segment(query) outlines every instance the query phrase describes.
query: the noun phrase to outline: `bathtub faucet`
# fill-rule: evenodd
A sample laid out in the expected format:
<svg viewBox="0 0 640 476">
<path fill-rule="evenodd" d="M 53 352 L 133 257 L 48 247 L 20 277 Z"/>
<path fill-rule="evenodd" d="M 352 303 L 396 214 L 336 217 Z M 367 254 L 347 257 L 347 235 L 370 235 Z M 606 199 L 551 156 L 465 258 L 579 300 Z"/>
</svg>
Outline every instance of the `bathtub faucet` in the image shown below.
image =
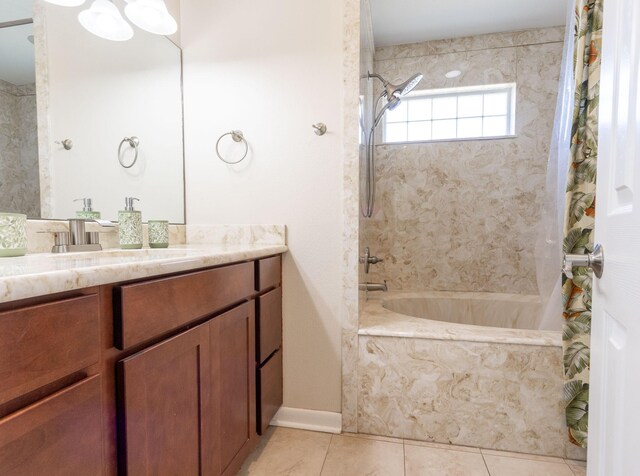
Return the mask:
<svg viewBox="0 0 640 476">
<path fill-rule="evenodd" d="M 383 259 L 381 259 L 375 256 L 371 256 L 369 247 L 365 247 L 364 254 L 365 255 L 361 256 L 359 261 L 364 264 L 364 268 L 365 274 L 369 274 L 369 268 L 371 264 L 376 264 L 383 261 Z"/>
<path fill-rule="evenodd" d="M 387 292 L 388 290 L 386 280 L 382 283 L 361 283 L 359 284 L 359 288 L 360 290 L 369 292 L 370 291 L 380 291 Z"/>
</svg>

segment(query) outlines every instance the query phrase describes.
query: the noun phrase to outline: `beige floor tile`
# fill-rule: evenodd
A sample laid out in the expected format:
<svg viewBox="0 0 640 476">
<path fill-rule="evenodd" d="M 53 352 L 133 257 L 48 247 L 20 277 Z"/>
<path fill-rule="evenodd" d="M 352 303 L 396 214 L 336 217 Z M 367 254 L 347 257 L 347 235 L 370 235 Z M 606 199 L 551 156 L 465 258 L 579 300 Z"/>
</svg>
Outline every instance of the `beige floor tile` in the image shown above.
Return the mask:
<svg viewBox="0 0 640 476">
<path fill-rule="evenodd" d="M 566 459 L 563 461 L 569 465 L 579 466 L 587 468 L 587 463 L 586 461 L 578 460 Z"/>
<path fill-rule="evenodd" d="M 403 445 L 401 444 L 370 439 L 357 438 L 338 435 L 333 435 L 321 474 L 327 476 L 403 476 L 404 468 Z"/>
<path fill-rule="evenodd" d="M 484 454 L 484 458 L 491 476 L 574 476 L 569 466 L 563 462 L 552 462 L 535 460 L 491 455 Z"/>
<path fill-rule="evenodd" d="M 428 442 L 413 440 L 404 439 L 405 445 L 419 446 L 432 448 L 436 448 L 457 451 L 461 451 L 473 453 L 480 453 L 481 451 L 479 448 L 473 447 L 455 445 L 449 444 Z"/>
<path fill-rule="evenodd" d="M 319 476 L 331 439 L 331 434 L 284 428 L 270 427 L 266 434 L 261 437 L 259 445 L 246 460 L 238 474 L 245 476 L 287 476 L 291 475 L 306 476 Z"/>
<path fill-rule="evenodd" d="M 481 454 L 462 451 L 457 451 L 430 447 L 420 446 L 405 445 L 405 476 L 489 476 L 483 458 Z"/>
<path fill-rule="evenodd" d="M 502 456 L 511 458 L 526 459 L 537 461 L 543 461 L 547 462 L 560 463 L 564 462 L 563 458 L 538 455 L 524 453 L 520 453 L 485 449 L 481 449 L 482 454 L 485 455 Z"/>
<path fill-rule="evenodd" d="M 382 441 L 398 443 L 403 443 L 403 440 L 400 438 L 396 438 L 383 436 L 366 434 L 356 433 L 342 433 L 342 436 L 352 437 Z"/>
<path fill-rule="evenodd" d="M 567 464 L 575 476 L 586 476 L 587 472 L 586 463 L 584 462 L 575 462 L 570 460 L 566 460 Z"/>
</svg>

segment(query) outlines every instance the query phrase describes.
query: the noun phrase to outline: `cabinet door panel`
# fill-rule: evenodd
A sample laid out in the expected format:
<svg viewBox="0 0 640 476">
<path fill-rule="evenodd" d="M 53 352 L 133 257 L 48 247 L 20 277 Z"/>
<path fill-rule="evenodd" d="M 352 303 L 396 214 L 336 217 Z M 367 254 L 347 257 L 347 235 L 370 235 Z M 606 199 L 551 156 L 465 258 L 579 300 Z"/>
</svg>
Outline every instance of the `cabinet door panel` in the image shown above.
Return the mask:
<svg viewBox="0 0 640 476">
<path fill-rule="evenodd" d="M 257 261 L 256 290 L 260 292 L 272 287 L 277 286 L 281 280 L 281 255 L 262 259 Z"/>
<path fill-rule="evenodd" d="M 222 472 L 228 471 L 246 456 L 256 438 L 255 427 L 255 342 L 254 305 L 251 301 L 211 320 L 211 346 L 213 358 L 213 367 L 212 380 L 214 387 L 214 404 L 218 409 L 219 426 L 217 432 L 221 468 Z"/>
<path fill-rule="evenodd" d="M 98 299 L 96 295 L 89 295 L 0 313 L 0 400 L 1 404 L 97 363 L 99 359 L 99 332 Z"/>
<path fill-rule="evenodd" d="M 186 475 L 212 474 L 212 455 L 200 450 L 211 445 L 210 427 L 203 425 L 200 416 L 210 414 L 210 369 L 209 326 L 202 325 L 147 349 L 119 362 L 120 394 L 120 408 L 124 424 L 120 435 L 121 455 L 120 467 L 122 473 L 132 475 L 144 474 L 163 475 Z"/>
<path fill-rule="evenodd" d="M 167 333 L 182 326 L 246 299 L 253 293 L 254 269 L 253 263 L 242 263 L 214 269 L 115 287 L 114 292 L 115 331 L 114 336 L 117 349 L 125 349 L 142 343 L 150 339 Z"/>
<path fill-rule="evenodd" d="M 261 367 L 258 372 L 259 389 L 258 418 L 258 431 L 261 435 L 265 432 L 274 416 L 283 403 L 283 384 L 282 349 L 280 349 L 265 363 Z"/>
<path fill-rule="evenodd" d="M 54 394 L 22 410 L 0 420 L 0 474 L 15 476 L 36 476 L 101 475 L 103 466 L 102 457 L 103 448 L 101 394 L 100 376 L 93 376 Z"/>
<path fill-rule="evenodd" d="M 262 363 L 276 350 L 281 347 L 282 339 L 282 288 L 277 288 L 257 298 L 258 300 L 257 333 L 256 340 L 258 344 L 258 363 Z"/>
</svg>

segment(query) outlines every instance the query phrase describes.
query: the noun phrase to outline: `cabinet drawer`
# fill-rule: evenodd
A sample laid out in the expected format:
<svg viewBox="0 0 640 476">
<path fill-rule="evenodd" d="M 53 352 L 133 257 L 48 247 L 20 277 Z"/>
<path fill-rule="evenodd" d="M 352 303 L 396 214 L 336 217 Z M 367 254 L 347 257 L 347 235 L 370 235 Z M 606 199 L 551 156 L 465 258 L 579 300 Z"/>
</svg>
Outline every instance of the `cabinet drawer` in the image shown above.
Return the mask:
<svg viewBox="0 0 640 476">
<path fill-rule="evenodd" d="M 257 323 L 258 337 L 256 341 L 258 344 L 257 354 L 259 363 L 263 362 L 277 349 L 281 346 L 282 340 L 282 292 L 281 288 L 277 288 L 263 295 L 258 298 L 258 316 Z"/>
<path fill-rule="evenodd" d="M 0 393 L 0 403 L 4 403 L 99 362 L 99 308 L 97 295 L 89 295 L 0 313 Z"/>
<path fill-rule="evenodd" d="M 278 350 L 258 371 L 258 384 L 259 390 L 258 407 L 257 430 L 260 435 L 264 433 L 273 417 L 281 406 L 283 402 L 283 380 L 282 357 L 282 350 Z"/>
<path fill-rule="evenodd" d="M 102 475 L 103 463 L 102 459 L 101 392 L 100 375 L 84 380 L 14 414 L 8 416 L 0 420 L 0 474 L 16 476 L 21 475 L 27 476 L 42 475 L 53 476 L 84 475 Z"/>
<path fill-rule="evenodd" d="M 281 280 L 281 256 L 277 256 L 263 259 L 257 261 L 256 290 L 261 291 L 277 286 Z"/>
<path fill-rule="evenodd" d="M 124 349 L 151 339 L 229 306 L 246 298 L 253 293 L 254 263 L 242 263 L 234 265 L 172 277 L 116 287 L 114 291 L 115 332 L 114 336 L 116 348 Z"/>
</svg>

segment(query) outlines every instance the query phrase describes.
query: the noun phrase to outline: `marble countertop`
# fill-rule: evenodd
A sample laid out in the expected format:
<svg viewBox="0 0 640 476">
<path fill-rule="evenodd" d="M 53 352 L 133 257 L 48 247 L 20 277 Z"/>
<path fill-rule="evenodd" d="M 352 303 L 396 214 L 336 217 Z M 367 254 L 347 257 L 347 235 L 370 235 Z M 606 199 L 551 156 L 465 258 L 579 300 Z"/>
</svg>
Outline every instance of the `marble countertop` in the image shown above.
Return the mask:
<svg viewBox="0 0 640 476">
<path fill-rule="evenodd" d="M 194 245 L 190 244 L 173 246 L 165 249 L 148 249 L 132 250 L 110 249 L 94 252 L 56 254 L 48 253 L 35 253 L 20 257 L 0 259 L 0 302 L 6 302 L 100 285 L 173 273 L 243 261 L 286 252 L 288 248 L 284 245 Z"/>
</svg>

